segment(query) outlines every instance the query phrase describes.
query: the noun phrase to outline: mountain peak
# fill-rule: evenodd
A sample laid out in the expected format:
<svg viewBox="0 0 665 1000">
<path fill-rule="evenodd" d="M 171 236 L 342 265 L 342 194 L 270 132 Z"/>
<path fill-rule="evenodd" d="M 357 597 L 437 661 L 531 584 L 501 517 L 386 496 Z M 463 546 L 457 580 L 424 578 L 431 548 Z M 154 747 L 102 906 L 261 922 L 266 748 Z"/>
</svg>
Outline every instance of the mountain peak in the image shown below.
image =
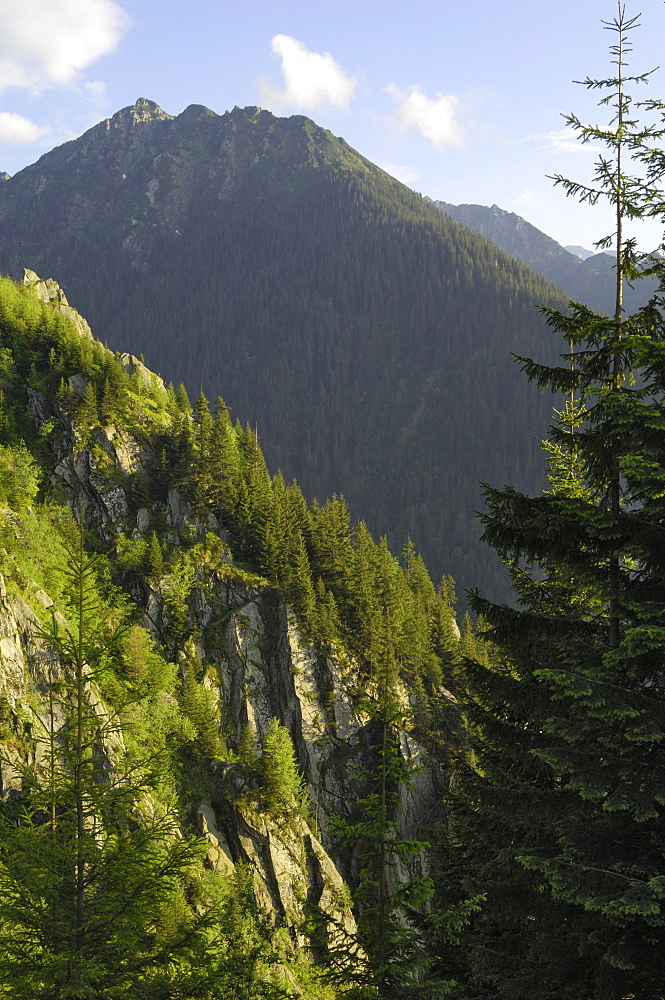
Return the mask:
<svg viewBox="0 0 665 1000">
<path fill-rule="evenodd" d="M 604 252 L 590 251 L 578 245 L 564 247 L 518 215 L 507 211 L 494 204 L 490 207 L 473 204 L 454 205 L 437 200 L 435 205 L 458 222 L 469 227 L 492 241 L 505 252 L 515 257 L 563 289 L 571 300 L 585 303 L 597 311 L 610 312 L 613 308 L 615 293 L 615 278 L 611 256 Z M 624 303 L 630 313 L 640 309 L 654 286 L 646 281 L 634 289 L 628 286 L 624 289 Z"/>
<path fill-rule="evenodd" d="M 260 122 L 265 123 L 277 120 L 273 113 L 258 106 L 249 106 L 241 107 L 236 105 L 231 111 L 226 113 L 233 119 L 240 119 L 251 124 L 256 124 Z"/>
<path fill-rule="evenodd" d="M 126 107 L 115 113 L 110 120 L 112 124 L 134 124 L 139 122 L 143 122 L 157 120 L 172 120 L 173 116 L 162 110 L 156 103 L 144 98 L 139 97 L 133 105 Z"/>
<path fill-rule="evenodd" d="M 344 489 L 354 512 L 368 508 L 367 520 L 402 547 L 407 535 L 428 545 L 427 557 L 438 575 L 455 575 L 460 587 L 473 586 L 476 566 L 485 571 L 470 510 L 479 505 L 477 482 L 505 476 L 504 447 L 477 447 L 477 439 L 494 444 L 497 425 L 506 411 L 512 418 L 504 425 L 515 455 L 523 441 L 525 478 L 541 459 L 534 444 L 532 403 L 542 426 L 546 426 L 551 403 L 536 392 L 509 394 L 515 380 L 511 352 L 532 353 L 534 326 L 540 322 L 531 312 L 533 301 L 566 305 L 546 283 L 452 221 L 307 116 L 277 117 L 259 106 L 239 107 L 218 116 L 195 104 L 175 119 L 143 99 L 0 186 L 0 271 L 14 273 L 27 266 L 39 273 L 55 275 L 114 350 L 156 357 L 166 378 L 225 399 L 243 421 L 263 428 L 269 461 L 308 495 L 324 499 Z M 479 407 L 475 377 L 480 369 L 492 371 L 491 400 Z M 473 371 L 469 373 L 468 331 L 473 331 Z M 473 437 L 473 463 L 459 471 Z M 431 543 L 425 535 L 431 520 L 439 526 Z M 495 572 L 490 584 L 497 595 L 503 587 Z M 326 400 L 312 417 L 311 400 Z"/>
<path fill-rule="evenodd" d="M 235 105 L 230 114 L 250 118 L 254 117 L 262 113 L 263 109 L 258 106 L 248 106 L 242 107 Z"/>
<path fill-rule="evenodd" d="M 207 118 L 219 118 L 218 114 L 202 104 L 191 104 L 185 108 L 177 118 L 179 120 L 185 120 L 189 119 L 196 120 Z"/>
<path fill-rule="evenodd" d="M 583 261 L 597 254 L 598 250 L 589 250 L 579 245 L 568 245 L 564 248 L 569 252 Z"/>
</svg>

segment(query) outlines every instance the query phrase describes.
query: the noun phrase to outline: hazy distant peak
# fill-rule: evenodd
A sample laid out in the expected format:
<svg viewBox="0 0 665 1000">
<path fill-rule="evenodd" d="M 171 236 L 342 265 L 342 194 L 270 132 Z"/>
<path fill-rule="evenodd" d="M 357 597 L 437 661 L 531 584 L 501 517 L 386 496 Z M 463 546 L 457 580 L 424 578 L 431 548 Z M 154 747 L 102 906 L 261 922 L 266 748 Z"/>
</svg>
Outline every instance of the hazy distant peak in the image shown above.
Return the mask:
<svg viewBox="0 0 665 1000">
<path fill-rule="evenodd" d="M 433 203 L 441 210 L 446 211 L 449 209 L 453 209 L 461 211 L 469 211 L 474 210 L 485 214 L 490 213 L 494 216 L 521 218 L 514 213 L 509 212 L 496 204 L 489 206 L 484 206 L 477 203 L 464 203 L 456 205 L 438 200 L 433 200 Z M 432 201 L 432 199 L 426 199 Z"/>
<path fill-rule="evenodd" d="M 12 176 L 6 172 L 0 172 L 0 182 L 9 180 Z"/>
<path fill-rule="evenodd" d="M 585 260 L 597 254 L 598 250 L 590 250 L 578 245 L 566 245 L 565 249 L 576 256 L 581 260 Z"/>
<path fill-rule="evenodd" d="M 505 251 L 541 273 L 545 273 L 534 259 L 534 253 L 538 255 L 571 257 L 556 241 L 539 230 L 521 216 L 503 209 L 494 203 L 491 207 L 474 204 L 465 204 L 455 205 L 441 201 L 434 201 L 435 206 L 456 220 L 495 242 Z"/>
<path fill-rule="evenodd" d="M 610 312 L 613 308 L 615 293 L 615 277 L 611 256 L 606 251 L 588 250 L 578 245 L 564 247 L 519 216 L 502 209 L 495 204 L 490 207 L 473 204 L 456 205 L 436 200 L 434 205 L 458 222 L 474 230 L 494 242 L 501 249 L 544 276 L 566 292 L 572 300 L 585 303 L 599 311 Z M 641 307 L 655 288 L 654 280 L 648 279 L 633 288 L 627 286 L 624 290 L 624 303 L 627 311 L 632 312 Z"/>
</svg>

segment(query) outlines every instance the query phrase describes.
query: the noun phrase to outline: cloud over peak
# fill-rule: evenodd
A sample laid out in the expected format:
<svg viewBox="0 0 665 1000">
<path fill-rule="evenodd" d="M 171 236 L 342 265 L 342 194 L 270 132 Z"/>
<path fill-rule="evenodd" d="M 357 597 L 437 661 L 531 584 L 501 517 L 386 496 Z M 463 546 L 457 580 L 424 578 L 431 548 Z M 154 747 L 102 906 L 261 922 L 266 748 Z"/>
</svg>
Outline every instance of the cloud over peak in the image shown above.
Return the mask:
<svg viewBox="0 0 665 1000">
<path fill-rule="evenodd" d="M 0 36 L 0 92 L 12 87 L 26 89 L 35 94 L 53 86 L 68 86 L 74 83 L 82 70 L 102 56 L 114 49 L 129 24 L 129 17 L 119 5 L 111 0 L 0 0 L 0 21 L 2 25 Z"/>
<path fill-rule="evenodd" d="M 414 85 L 403 91 L 399 90 L 395 84 L 389 84 L 385 89 L 393 98 L 396 103 L 395 113 L 388 119 L 402 129 L 415 128 L 438 149 L 448 146 L 461 148 L 464 144 L 463 135 L 456 117 L 460 104 L 459 99 L 453 95 L 436 94 L 435 98 L 427 98 L 419 85 Z"/>
<path fill-rule="evenodd" d="M 285 88 L 279 91 L 265 78 L 259 79 L 260 102 L 272 107 L 291 107 L 310 111 L 327 104 L 341 108 L 347 108 L 354 93 L 356 80 L 345 73 L 329 52 L 312 52 L 301 42 L 287 35 L 279 34 L 272 38 L 272 51 L 281 58 L 281 72 Z"/>
</svg>

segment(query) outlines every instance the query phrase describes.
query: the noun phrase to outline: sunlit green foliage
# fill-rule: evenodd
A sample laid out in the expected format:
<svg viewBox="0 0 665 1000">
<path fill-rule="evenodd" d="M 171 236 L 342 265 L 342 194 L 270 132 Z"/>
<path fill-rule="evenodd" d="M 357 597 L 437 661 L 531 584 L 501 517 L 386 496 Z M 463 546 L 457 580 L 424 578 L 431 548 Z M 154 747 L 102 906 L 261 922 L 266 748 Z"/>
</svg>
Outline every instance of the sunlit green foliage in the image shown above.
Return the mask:
<svg viewBox="0 0 665 1000">
<path fill-rule="evenodd" d="M 287 815 L 298 809 L 302 808 L 304 799 L 304 789 L 294 752 L 293 744 L 287 729 L 276 718 L 272 718 L 261 741 L 262 751 L 259 769 L 267 808 L 276 815 Z"/>
<path fill-rule="evenodd" d="M 34 974 L 17 958 L 18 923 L 28 918 L 20 906 L 17 870 L 4 869 L 6 933 L 1 958 L 12 967 L 11 990 L 23 979 L 36 998 L 74 962 L 72 996 L 80 999 L 93 989 L 100 998 L 131 987 L 133 997 L 165 997 L 176 973 L 163 957 L 176 945 L 181 998 L 237 996 L 242 982 L 248 999 L 283 995 L 273 964 L 290 953 L 258 914 L 246 873 L 228 883 L 201 878 L 201 860 L 186 837 L 175 850 L 172 832 L 183 825 L 193 797 L 209 796 L 219 760 L 240 760 L 257 786 L 255 799 L 274 823 L 309 814 L 289 732 L 274 718 L 257 749 L 255 731 L 227 717 L 219 685 L 201 650 L 218 642 L 230 611 L 215 595 L 221 582 L 269 597 L 285 596 L 303 638 L 318 645 L 324 655 L 336 649 L 357 656 L 364 685 L 388 658 L 418 695 L 420 725 L 428 724 L 452 659 L 453 611 L 449 586 L 437 593 L 416 550 L 408 545 L 401 562 L 393 557 L 384 538 L 377 544 L 364 524 L 353 525 L 343 498 L 308 506 L 298 485 L 269 474 L 255 432 L 232 422 L 222 399 L 212 415 L 202 394 L 192 409 L 184 389 L 162 391 L 156 381 L 75 331 L 61 314 L 10 283 L 0 284 L 0 378 L 3 393 L 0 426 L 0 540 L 4 584 L 37 614 L 49 641 L 72 666 L 81 714 L 73 718 L 66 741 L 52 726 L 43 733 L 53 762 L 46 788 L 35 771 L 25 775 L 31 794 L 6 812 L 4 842 L 18 867 L 26 862 L 16 823 L 26 830 L 25 843 L 37 865 L 45 861 L 54 828 L 63 834 L 63 867 L 78 866 L 78 885 L 39 882 L 46 908 L 61 907 L 49 943 L 30 938 L 24 954 Z M 132 893 L 138 867 L 162 864 L 167 875 L 139 892 L 116 936 L 89 937 L 99 960 L 94 966 L 80 950 L 81 936 L 93 932 L 81 916 L 81 871 L 93 865 L 95 905 L 87 910 L 98 923 L 104 906 L 121 908 L 123 887 Z M 88 521 L 86 491 L 70 485 L 68 496 L 52 489 L 55 469 L 72 450 L 92 463 L 96 490 L 122 491 L 125 498 L 112 531 Z M 114 427 L 141 440 L 148 458 L 132 471 L 115 466 L 108 446 Z M 121 727 L 122 751 L 110 770 L 124 790 L 100 782 L 88 801 L 86 787 Z M 111 714 L 97 717 L 81 694 L 93 683 Z M 218 915 L 194 933 L 200 914 L 219 904 L 235 915 L 233 925 Z M 16 739 L 16 719 L 1 704 L 0 731 Z M 72 567 L 79 559 L 82 602 L 77 606 Z M 311 996 L 333 997 L 333 987 L 310 984 Z M 138 611 L 156 600 L 161 611 L 158 621 Z M 207 607 L 208 625 L 201 626 L 201 606 Z M 227 731 L 238 752 L 226 748 Z M 51 810 L 39 811 L 50 794 Z M 301 982 L 312 978 L 302 965 Z M 127 961 L 115 961 L 122 946 Z M 77 649 L 77 627 L 85 641 Z M 54 678 L 53 697 L 62 693 Z"/>
<path fill-rule="evenodd" d="M 14 511 L 25 512 L 33 503 L 37 494 L 41 477 L 40 472 L 32 456 L 24 444 L 20 443 L 14 446 L 0 446 L 0 506 L 7 507 Z"/>
</svg>

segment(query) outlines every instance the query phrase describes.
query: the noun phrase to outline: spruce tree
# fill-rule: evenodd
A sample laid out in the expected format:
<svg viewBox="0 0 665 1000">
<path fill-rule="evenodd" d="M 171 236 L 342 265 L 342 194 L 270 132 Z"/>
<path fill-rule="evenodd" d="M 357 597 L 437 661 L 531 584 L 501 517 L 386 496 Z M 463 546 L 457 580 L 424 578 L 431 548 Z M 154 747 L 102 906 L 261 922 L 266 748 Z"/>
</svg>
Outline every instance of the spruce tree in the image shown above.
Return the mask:
<svg viewBox="0 0 665 1000">
<path fill-rule="evenodd" d="M 164 563 L 164 557 L 161 543 L 155 530 L 153 529 L 150 534 L 145 556 L 145 568 L 147 575 L 156 580 L 160 577 L 163 571 Z"/>
<path fill-rule="evenodd" d="M 267 810 L 276 816 L 285 815 L 301 806 L 304 800 L 304 789 L 303 780 L 299 772 L 292 741 L 287 729 L 279 723 L 278 719 L 272 718 L 262 738 L 262 753 L 260 765 L 260 772 Z"/>
<path fill-rule="evenodd" d="M 269 571 L 270 554 L 279 546 L 279 541 L 275 536 L 276 527 L 275 522 L 272 483 L 255 433 L 248 426 L 239 432 L 239 438 L 242 472 L 237 511 L 238 556 L 263 571 Z"/>
<path fill-rule="evenodd" d="M 212 451 L 212 441 L 214 424 L 205 394 L 201 391 L 197 399 L 193 412 L 195 452 L 194 469 L 194 505 L 198 513 L 204 514 L 214 493 L 215 487 L 215 480 L 214 461 Z"/>
<path fill-rule="evenodd" d="M 592 203 L 605 196 L 615 209 L 615 232 L 599 244 L 615 246 L 616 308 L 608 318 L 572 302 L 568 314 L 545 309 L 549 324 L 569 345 L 559 368 L 521 359 L 525 373 L 543 387 L 577 393 L 586 408 L 561 410 L 550 432 L 551 488 L 540 496 L 526 496 L 510 488 L 486 490 L 485 538 L 512 568 L 521 607 L 497 606 L 475 595 L 472 606 L 483 616 L 498 655 L 484 663 L 468 660 L 465 708 L 469 738 L 466 761 L 459 769 L 457 804 L 451 820 L 451 843 L 469 859 L 462 882 L 488 893 L 487 907 L 463 948 L 469 963 L 468 990 L 501 989 L 501 995 L 583 1000 L 655 1000 L 665 995 L 662 956 L 665 939 L 665 699 L 664 695 L 665 517 L 665 320 L 662 313 L 665 272 L 661 263 L 641 259 L 634 241 L 624 235 L 624 219 L 662 213 L 662 195 L 655 189 L 664 164 L 652 145 L 664 133 L 660 126 L 642 126 L 625 84 L 646 82 L 648 75 L 627 76 L 628 33 L 637 26 L 620 4 L 617 17 L 606 26 L 616 35 L 611 51 L 616 71 L 608 80 L 584 80 L 585 87 L 601 90 L 612 117 L 607 127 L 585 126 L 573 115 L 567 120 L 583 140 L 603 142 L 609 152 L 599 160 L 594 181 L 588 186 L 556 177 L 568 192 Z M 649 271 L 660 277 L 660 292 L 645 308 L 627 318 L 622 309 L 623 281 Z M 631 156 L 643 164 L 633 175 L 626 172 Z M 659 102 L 648 102 L 649 109 L 664 113 Z"/>
<path fill-rule="evenodd" d="M 93 381 L 89 379 L 86 384 L 83 397 L 79 403 L 76 418 L 79 425 L 86 431 L 99 422 L 99 417 L 96 391 Z"/>
<path fill-rule="evenodd" d="M 211 479 L 209 498 L 213 511 L 227 529 L 235 530 L 238 514 L 238 498 L 242 473 L 242 461 L 237 433 L 231 420 L 228 409 L 223 400 L 219 397 L 216 402 L 216 411 L 210 444 L 211 466 Z"/>
<path fill-rule="evenodd" d="M 96 560 L 85 554 L 81 529 L 78 549 L 71 549 L 67 570 L 70 585 L 67 623 L 54 616 L 52 624 L 44 628 L 42 638 L 51 655 L 51 679 L 46 693 L 48 712 L 36 717 L 32 735 L 41 752 L 21 768 L 21 797 L 0 799 L 0 994 L 4 996 L 111 1000 L 123 995 L 150 1000 L 162 996 L 189 996 L 189 982 L 212 987 L 216 970 L 201 978 L 197 967 L 214 954 L 214 928 L 218 915 L 204 894 L 200 878 L 201 850 L 196 841 L 180 835 L 176 817 L 152 798 L 150 772 L 156 762 L 126 764 L 118 722 L 102 705 L 95 691 L 106 658 L 119 636 L 108 635 L 96 587 Z M 54 706 L 59 702 L 64 714 L 64 723 Z"/>
<path fill-rule="evenodd" d="M 180 698 L 181 709 L 193 725 L 197 737 L 189 747 L 195 756 L 214 757 L 222 757 L 225 749 L 217 721 L 215 698 L 213 691 L 206 689 L 197 677 L 197 673 L 202 672 L 202 666 L 192 647 L 187 643 L 187 656 L 182 665 L 182 688 Z"/>
</svg>

